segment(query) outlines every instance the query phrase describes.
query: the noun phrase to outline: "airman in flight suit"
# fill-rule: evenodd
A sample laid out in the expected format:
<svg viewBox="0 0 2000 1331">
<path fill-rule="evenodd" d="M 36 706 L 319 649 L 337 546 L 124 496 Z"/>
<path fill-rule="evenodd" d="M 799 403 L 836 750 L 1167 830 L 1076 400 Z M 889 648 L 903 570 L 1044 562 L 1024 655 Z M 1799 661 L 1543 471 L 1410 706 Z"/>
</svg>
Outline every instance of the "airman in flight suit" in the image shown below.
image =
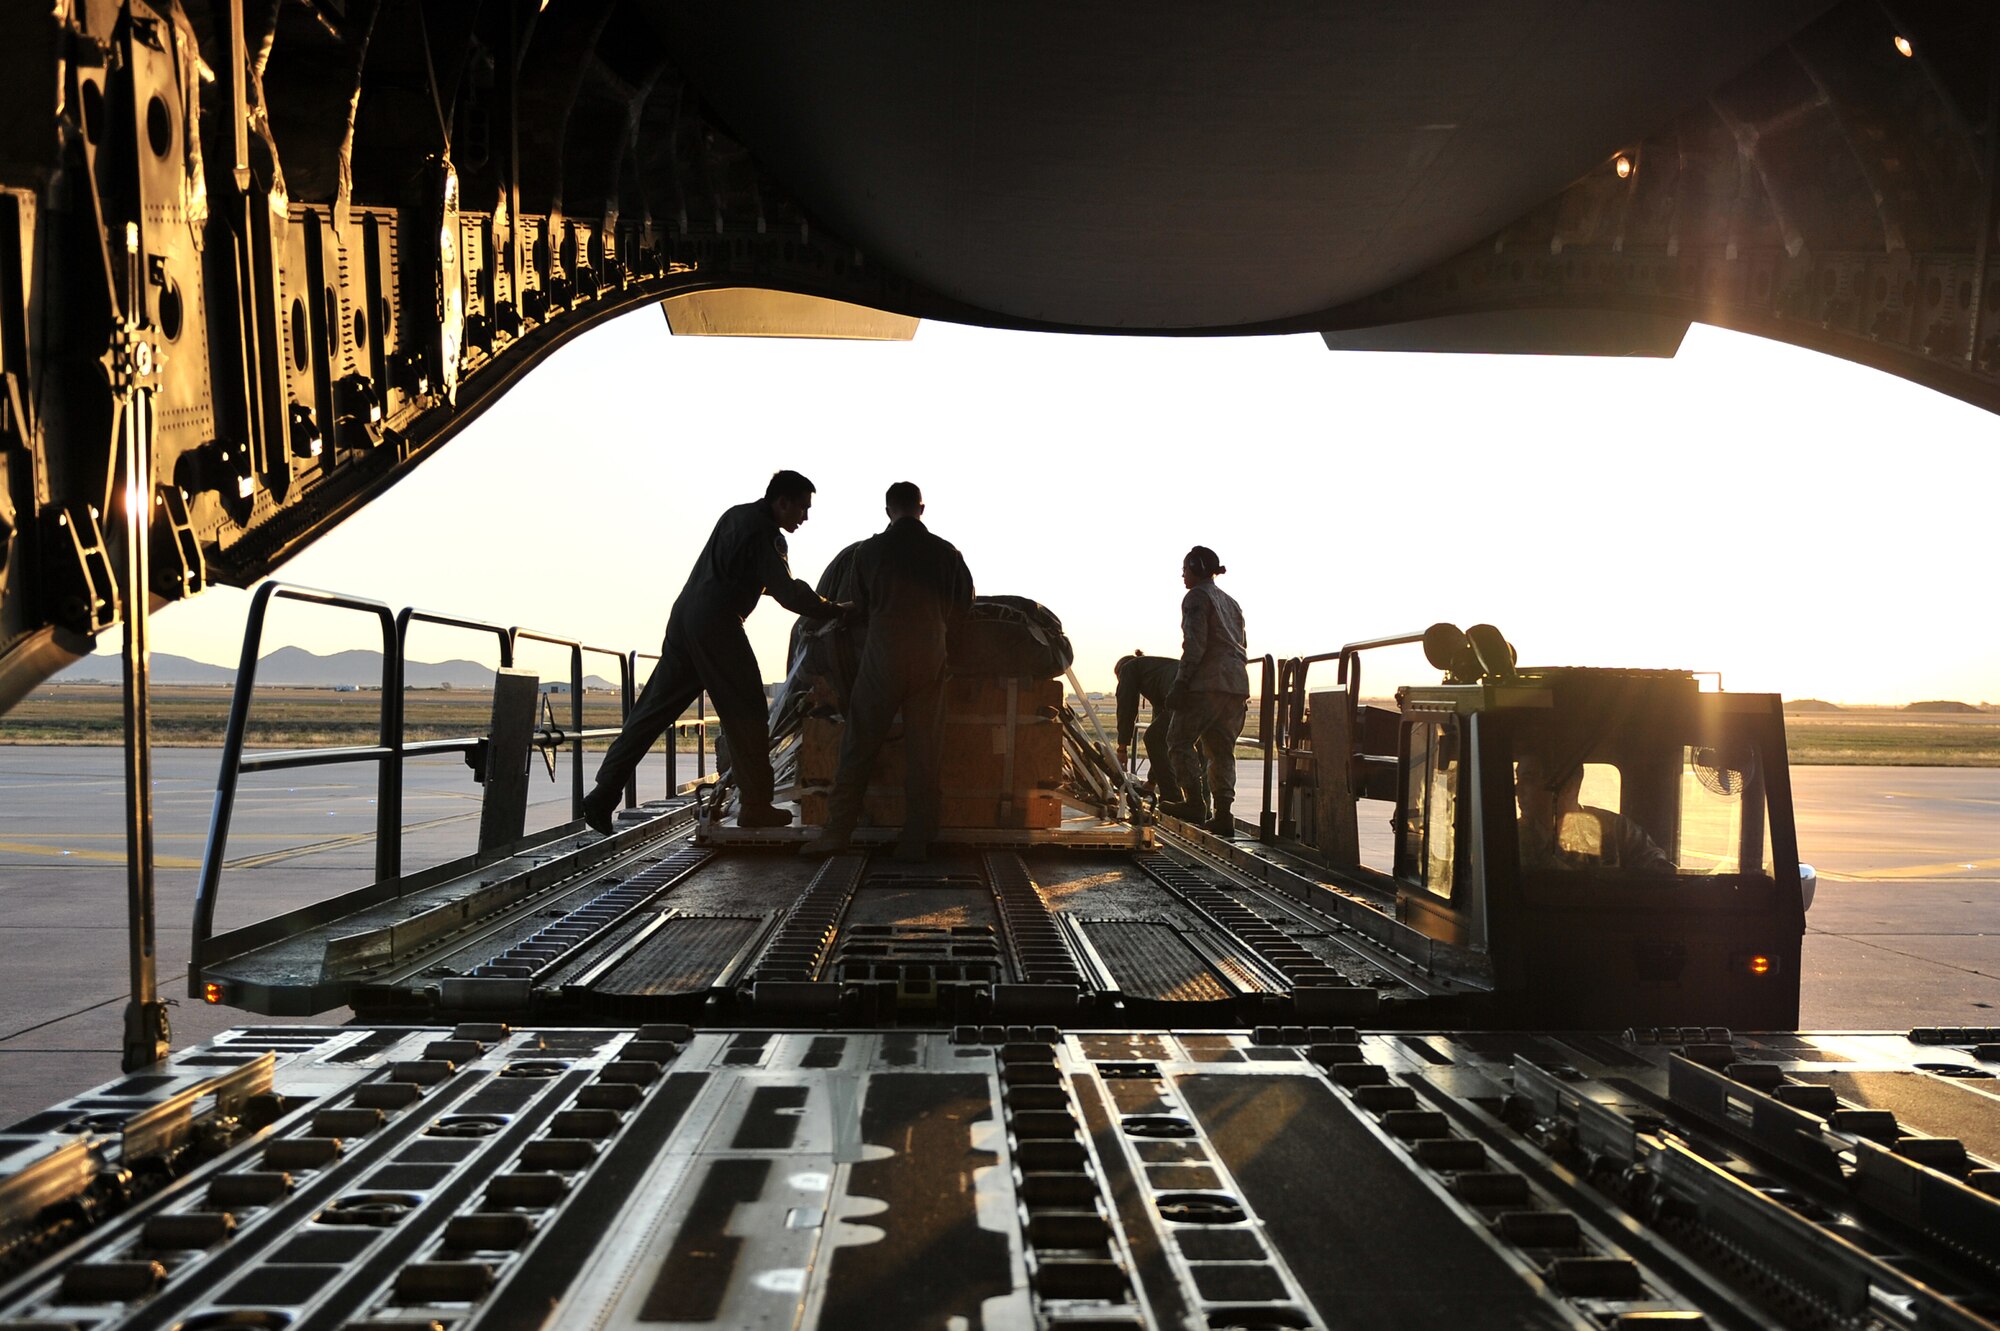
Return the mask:
<svg viewBox="0 0 2000 1331">
<path fill-rule="evenodd" d="M 925 507 L 917 485 L 900 481 L 887 490 L 885 508 L 890 525 L 856 549 L 850 583 L 858 612 L 867 615 L 866 635 L 849 704 L 826 827 L 803 851 L 809 855 L 831 855 L 846 849 L 858 820 L 872 765 L 901 710 L 905 772 L 905 821 L 895 858 L 921 862 L 937 832 L 940 767 L 942 763 L 942 705 L 949 627 L 968 610 L 973 596 L 972 578 L 956 547 L 931 533 L 920 519 Z"/>
<path fill-rule="evenodd" d="M 759 666 L 742 624 L 766 593 L 797 615 L 818 619 L 837 617 L 842 610 L 790 573 L 785 535 L 807 521 L 815 486 L 798 472 L 783 470 L 771 477 L 764 499 L 726 509 L 703 548 L 670 615 L 658 664 L 598 769 L 595 787 L 584 800 L 585 822 L 602 833 L 610 834 L 613 814 L 631 775 L 647 752 L 704 689 L 708 693 L 728 743 L 734 778 L 740 792 L 738 825 L 748 827 L 784 826 L 792 822 L 791 812 L 774 808 L 766 704 Z"/>
</svg>

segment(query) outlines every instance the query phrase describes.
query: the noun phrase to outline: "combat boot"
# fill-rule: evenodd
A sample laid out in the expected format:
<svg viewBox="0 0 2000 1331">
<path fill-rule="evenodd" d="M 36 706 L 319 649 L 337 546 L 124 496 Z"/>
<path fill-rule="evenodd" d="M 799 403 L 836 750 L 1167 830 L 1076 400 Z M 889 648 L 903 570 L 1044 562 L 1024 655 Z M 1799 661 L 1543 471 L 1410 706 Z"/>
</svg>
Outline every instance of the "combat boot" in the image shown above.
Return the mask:
<svg viewBox="0 0 2000 1331">
<path fill-rule="evenodd" d="M 1233 839 L 1236 834 L 1236 824 L 1233 815 L 1222 812 L 1204 824 L 1207 831 L 1216 836 L 1225 839 Z"/>
<path fill-rule="evenodd" d="M 789 826 L 794 821 L 791 811 L 779 809 L 771 804 L 745 806 L 739 809 L 736 822 L 739 828 L 772 828 Z"/>
<path fill-rule="evenodd" d="M 1205 823 L 1210 819 L 1205 805 L 1187 801 L 1163 801 L 1158 808 L 1162 814 L 1195 823 Z"/>
</svg>

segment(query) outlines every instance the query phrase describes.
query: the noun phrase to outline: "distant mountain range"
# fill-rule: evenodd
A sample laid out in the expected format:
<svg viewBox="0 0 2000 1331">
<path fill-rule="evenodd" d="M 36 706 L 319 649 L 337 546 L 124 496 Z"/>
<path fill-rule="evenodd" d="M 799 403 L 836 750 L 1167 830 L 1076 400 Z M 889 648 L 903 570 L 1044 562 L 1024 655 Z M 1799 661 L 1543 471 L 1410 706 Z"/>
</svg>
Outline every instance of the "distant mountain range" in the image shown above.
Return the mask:
<svg viewBox="0 0 2000 1331">
<path fill-rule="evenodd" d="M 261 658 L 256 672 L 259 684 L 298 687 L 380 687 L 383 658 L 377 651 L 351 650 L 322 656 L 298 647 L 282 647 Z M 443 662 L 408 662 L 404 673 L 408 688 L 437 688 L 448 684 L 459 689 L 491 689 L 494 679 L 493 668 L 470 660 L 456 659 Z M 238 671 L 233 667 L 215 665 L 172 654 L 153 653 L 150 673 L 155 684 L 233 685 Z M 55 683 L 116 682 L 121 678 L 121 658 L 114 653 L 89 656 L 55 676 Z M 616 686 L 596 675 L 588 675 L 584 683 L 590 689 L 610 689 Z"/>
</svg>

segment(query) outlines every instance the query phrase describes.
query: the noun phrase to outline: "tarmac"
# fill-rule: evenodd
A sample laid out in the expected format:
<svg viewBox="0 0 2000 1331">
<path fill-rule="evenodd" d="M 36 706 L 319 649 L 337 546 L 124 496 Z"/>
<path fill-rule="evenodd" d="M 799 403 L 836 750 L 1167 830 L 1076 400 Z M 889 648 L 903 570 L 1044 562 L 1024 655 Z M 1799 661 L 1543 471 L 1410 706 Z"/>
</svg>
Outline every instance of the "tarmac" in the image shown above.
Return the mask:
<svg viewBox="0 0 2000 1331">
<path fill-rule="evenodd" d="M 1821 875 L 1804 949 L 1803 1028 L 1902 1031 L 1914 1025 L 2000 1025 L 2000 769 L 1806 767 L 1793 770 L 1802 857 Z M 129 974 L 120 750 L 112 747 L 0 747 L 0 1125 L 116 1076 Z M 220 930 L 366 885 L 374 876 L 375 770 L 366 764 L 323 770 L 296 769 L 246 778 L 236 806 L 215 918 Z M 262 1019 L 185 996 L 189 929 L 214 797 L 217 755 L 208 749 L 158 749 L 154 752 L 158 973 L 163 994 L 180 1002 L 171 1012 L 176 1046 Z M 480 789 L 460 759 L 413 760 L 408 766 L 403 818 L 405 870 L 469 853 L 476 843 Z M 565 760 L 554 781 L 534 780 L 528 821 L 530 831 L 568 821 L 570 776 Z M 1364 861 L 1386 851 L 1388 806 L 1363 806 Z M 1261 766 L 1245 762 L 1236 811 L 1253 822 L 1261 799 Z M 643 799 L 665 791 L 663 763 L 657 759 L 640 775 Z M 337 1025 L 347 1014 L 337 1010 L 312 1020 Z M 693 776 L 693 758 L 682 755 L 682 776 Z"/>
</svg>

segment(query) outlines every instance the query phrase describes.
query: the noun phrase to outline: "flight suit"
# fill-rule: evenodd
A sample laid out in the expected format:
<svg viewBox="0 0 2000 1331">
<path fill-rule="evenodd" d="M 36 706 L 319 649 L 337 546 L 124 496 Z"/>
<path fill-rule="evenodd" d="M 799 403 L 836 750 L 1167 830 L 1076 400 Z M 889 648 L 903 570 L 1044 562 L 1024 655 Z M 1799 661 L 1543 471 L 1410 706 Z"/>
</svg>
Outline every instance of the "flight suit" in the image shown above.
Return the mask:
<svg viewBox="0 0 2000 1331">
<path fill-rule="evenodd" d="M 1123 749 L 1133 744 L 1140 699 L 1152 704 L 1152 717 L 1143 739 L 1151 779 L 1161 800 L 1170 803 L 1194 797 L 1181 789 L 1169 742 L 1174 709 L 1169 699 L 1180 665 L 1179 659 L 1141 655 L 1128 658 L 1118 678 L 1116 693 L 1116 743 Z"/>
<path fill-rule="evenodd" d="M 790 572 L 785 534 L 771 513 L 769 501 L 759 500 L 729 508 L 720 518 L 671 611 L 658 664 L 599 767 L 591 800 L 613 804 L 645 754 L 705 689 L 726 736 L 743 811 L 769 807 L 773 791 L 765 697 L 758 663 L 742 624 L 766 593 L 790 611 L 811 618 L 834 618 L 840 611 Z"/>
<path fill-rule="evenodd" d="M 1174 714 L 1169 743 L 1180 788 L 1191 799 L 1198 799 L 1205 777 L 1209 800 L 1208 819 L 1218 824 L 1231 817 L 1236 785 L 1235 743 L 1247 716 L 1248 683 L 1245 625 L 1241 607 L 1211 581 L 1190 588 L 1183 599 L 1183 653 L 1171 696 Z"/>
<path fill-rule="evenodd" d="M 972 578 L 956 547 L 929 532 L 917 516 L 896 517 L 886 530 L 862 543 L 855 555 L 849 586 L 868 623 L 847 714 L 823 840 L 830 845 L 844 840 L 857 824 L 871 769 L 900 709 L 902 714 L 905 773 L 905 820 L 900 843 L 906 852 L 920 853 L 936 835 L 942 750 L 942 704 L 949 626 L 968 610 L 973 596 Z"/>
</svg>

